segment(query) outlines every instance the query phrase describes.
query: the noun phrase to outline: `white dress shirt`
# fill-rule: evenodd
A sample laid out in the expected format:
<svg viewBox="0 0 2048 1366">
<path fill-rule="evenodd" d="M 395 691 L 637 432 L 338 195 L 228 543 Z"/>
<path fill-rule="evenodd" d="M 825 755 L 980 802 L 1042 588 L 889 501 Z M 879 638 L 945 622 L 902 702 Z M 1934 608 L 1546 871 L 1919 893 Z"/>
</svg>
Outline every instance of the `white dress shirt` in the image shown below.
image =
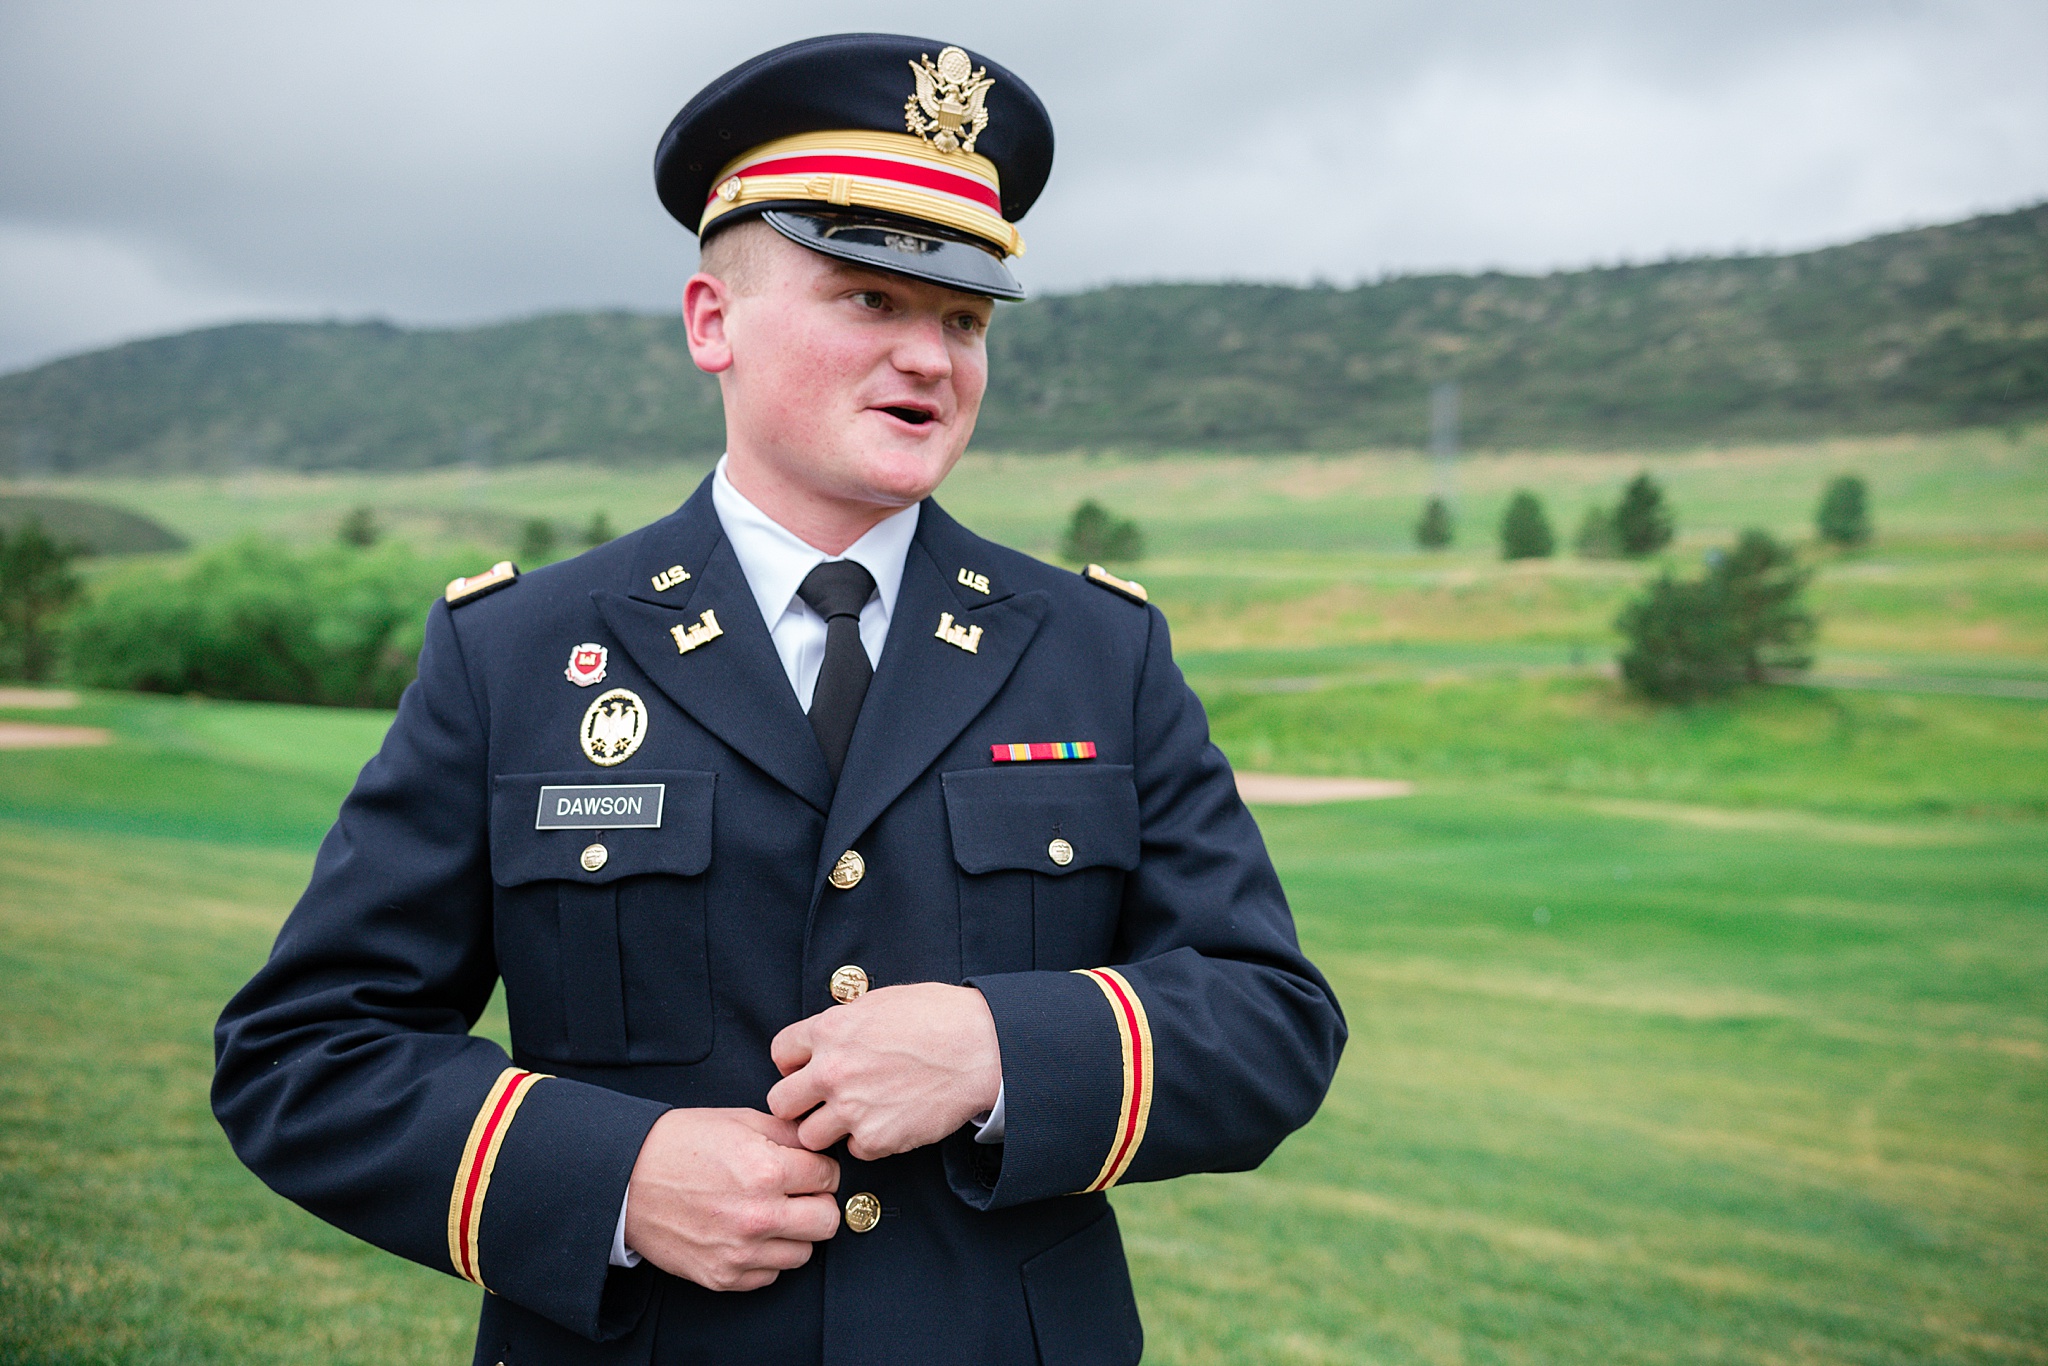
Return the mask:
<svg viewBox="0 0 2048 1366">
<path fill-rule="evenodd" d="M 877 585 L 859 618 L 861 641 L 872 666 L 878 668 L 920 510 L 916 503 L 883 519 L 838 556 L 828 556 L 778 524 L 734 487 L 727 475 L 727 457 L 721 456 L 713 476 L 713 507 L 756 600 L 783 668 L 801 708 L 808 713 L 825 652 L 828 624 L 797 595 L 801 583 L 818 564 L 831 560 L 853 560 L 868 571 Z M 992 1111 L 976 1118 L 978 1144 L 1002 1143 L 1006 1131 L 1004 1099 L 1001 1086 Z M 626 1202 L 623 1198 L 610 1259 L 613 1266 L 630 1267 L 639 1264 L 640 1255 L 625 1247 Z"/>
</svg>

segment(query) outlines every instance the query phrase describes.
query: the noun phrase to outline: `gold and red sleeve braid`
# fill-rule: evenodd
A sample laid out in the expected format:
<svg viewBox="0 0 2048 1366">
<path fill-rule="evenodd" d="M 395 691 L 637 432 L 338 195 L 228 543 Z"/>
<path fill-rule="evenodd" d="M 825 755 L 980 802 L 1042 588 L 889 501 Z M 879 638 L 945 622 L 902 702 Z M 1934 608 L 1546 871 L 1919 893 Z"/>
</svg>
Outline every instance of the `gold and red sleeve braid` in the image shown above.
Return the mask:
<svg viewBox="0 0 2048 1366">
<path fill-rule="evenodd" d="M 1084 1188 L 1084 1193 L 1105 1190 L 1122 1179 L 1143 1142 L 1152 1106 L 1155 1065 L 1153 1043 L 1144 1004 L 1126 978 L 1114 969 L 1105 967 L 1077 971 L 1094 981 L 1108 1000 L 1117 1027 L 1123 1071 L 1123 1080 L 1117 1125 L 1107 1156 L 1096 1178 Z"/>
<path fill-rule="evenodd" d="M 548 1076 L 508 1067 L 495 1080 L 472 1124 L 451 1191 L 447 1227 L 449 1253 L 455 1273 L 483 1288 L 479 1256 L 480 1228 L 490 1181 L 503 1141 L 525 1097 L 536 1083 Z"/>
</svg>

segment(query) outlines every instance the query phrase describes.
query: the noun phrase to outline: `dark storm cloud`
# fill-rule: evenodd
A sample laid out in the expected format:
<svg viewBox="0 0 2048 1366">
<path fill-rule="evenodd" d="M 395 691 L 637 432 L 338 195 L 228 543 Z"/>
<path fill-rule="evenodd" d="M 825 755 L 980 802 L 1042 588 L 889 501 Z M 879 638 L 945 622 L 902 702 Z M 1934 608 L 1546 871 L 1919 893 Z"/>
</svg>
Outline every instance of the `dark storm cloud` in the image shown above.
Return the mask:
<svg viewBox="0 0 2048 1366">
<path fill-rule="evenodd" d="M 1019 269 L 1036 290 L 1147 278 L 1357 279 L 1393 269 L 1553 266 L 1684 251 L 1796 246 L 2022 202 L 2048 192 L 2048 7 L 2026 0 L 1971 3 L 1489 3 L 1042 4 L 1001 14 L 892 4 L 709 6 L 667 3 L 121 4 L 13 0 L 0 20 L 0 367 L 129 336 L 227 318 L 377 314 L 412 321 L 476 320 L 557 307 L 669 307 L 694 260 L 693 240 L 659 211 L 648 182 L 653 139 L 686 96 L 736 60 L 795 35 L 860 27 L 917 32 L 987 50 L 1035 82 L 1059 121 L 1060 154 L 1050 191 L 1024 226 L 1032 249 Z"/>
</svg>

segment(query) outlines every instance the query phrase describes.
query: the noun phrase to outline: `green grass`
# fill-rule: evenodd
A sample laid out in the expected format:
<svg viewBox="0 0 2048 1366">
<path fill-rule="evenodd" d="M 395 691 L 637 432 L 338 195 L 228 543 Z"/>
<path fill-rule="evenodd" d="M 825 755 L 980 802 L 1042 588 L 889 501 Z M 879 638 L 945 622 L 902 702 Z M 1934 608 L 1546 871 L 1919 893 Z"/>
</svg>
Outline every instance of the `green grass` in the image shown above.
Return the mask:
<svg viewBox="0 0 2048 1366">
<path fill-rule="evenodd" d="M 1357 774 L 1448 784 L 1721 805 L 1890 815 L 1959 813 L 2048 816 L 2048 703 L 1960 697 L 1922 697 L 1798 688 L 1775 689 L 1734 702 L 1659 710 L 1623 698 L 1612 681 L 1590 678 L 1455 678 L 1440 682 L 1402 681 L 1294 692 L 1211 691 L 1212 730 L 1219 743 L 1245 767 L 1262 771 Z"/>
<path fill-rule="evenodd" d="M 1799 716 L 1699 712 L 1671 725 L 1697 772 L 1684 789 L 1420 774 L 1422 797 L 1260 815 L 1310 947 L 1347 1004 L 1354 1040 L 1325 1111 L 1260 1171 L 1119 1192 L 1154 1362 L 2031 1362 L 2048 1337 L 2048 990 L 2048 823 L 2038 819 L 2045 766 L 2020 755 L 2015 815 L 1919 817 L 1912 762 L 1979 729 L 2039 747 L 2047 730 L 2038 705 L 1914 698 L 1929 736 L 1829 788 L 1800 751 L 1784 756 L 1779 790 L 1733 761 Z M 236 1163 L 205 1109 L 212 1016 L 261 958 L 304 876 L 312 845 L 385 715 L 89 695 L 76 710 L 5 715 L 109 726 L 118 739 L 107 749 L 0 754 L 0 1360 L 28 1362 L 453 1362 L 467 1350 L 475 1292 L 352 1242 L 269 1194 Z M 1584 679 L 1545 688 L 1482 678 L 1433 690 L 1406 683 L 1304 694 L 1221 694 L 1215 706 L 1228 745 L 1238 703 L 1372 702 L 1370 714 L 1301 724 L 1453 740 L 1518 695 L 1567 712 Z M 1665 723 L 1649 716 L 1551 733 L 1552 761 L 1590 737 Z M 1543 729 L 1521 715 L 1487 732 L 1494 743 Z M 1461 688 L 1474 714 L 1446 715 L 1442 694 Z M 1541 745 L 1514 761 L 1543 772 Z M 1794 713 L 1825 701 L 1787 692 Z"/>
<path fill-rule="evenodd" d="M 1746 830 L 1591 814 L 1569 804 L 1484 796 L 1264 814 L 1308 942 L 1347 1004 L 1354 1040 L 1323 1114 L 1256 1175 L 1196 1178 L 1120 1196 L 1157 1360 L 1176 1362 L 2012 1362 L 2038 1360 L 2048 1339 L 2048 1189 L 2043 972 L 2048 969 L 2048 841 L 2039 825 Z"/>
</svg>

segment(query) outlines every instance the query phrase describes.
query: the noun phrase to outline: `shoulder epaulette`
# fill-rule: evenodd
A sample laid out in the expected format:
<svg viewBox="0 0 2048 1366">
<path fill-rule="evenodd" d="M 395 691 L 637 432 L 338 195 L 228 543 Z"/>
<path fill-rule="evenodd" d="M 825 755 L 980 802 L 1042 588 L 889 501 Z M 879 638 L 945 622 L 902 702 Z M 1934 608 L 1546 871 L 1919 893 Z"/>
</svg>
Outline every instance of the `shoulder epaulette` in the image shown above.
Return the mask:
<svg viewBox="0 0 2048 1366">
<path fill-rule="evenodd" d="M 1115 576 L 1100 565 L 1091 563 L 1086 566 L 1083 574 L 1089 581 L 1142 605 L 1149 604 L 1149 594 L 1142 584 Z"/>
<path fill-rule="evenodd" d="M 451 608 L 480 598 L 508 586 L 517 580 L 520 571 L 510 560 L 504 560 L 497 563 L 485 572 L 475 575 L 455 578 L 446 586 L 445 599 Z"/>
</svg>

